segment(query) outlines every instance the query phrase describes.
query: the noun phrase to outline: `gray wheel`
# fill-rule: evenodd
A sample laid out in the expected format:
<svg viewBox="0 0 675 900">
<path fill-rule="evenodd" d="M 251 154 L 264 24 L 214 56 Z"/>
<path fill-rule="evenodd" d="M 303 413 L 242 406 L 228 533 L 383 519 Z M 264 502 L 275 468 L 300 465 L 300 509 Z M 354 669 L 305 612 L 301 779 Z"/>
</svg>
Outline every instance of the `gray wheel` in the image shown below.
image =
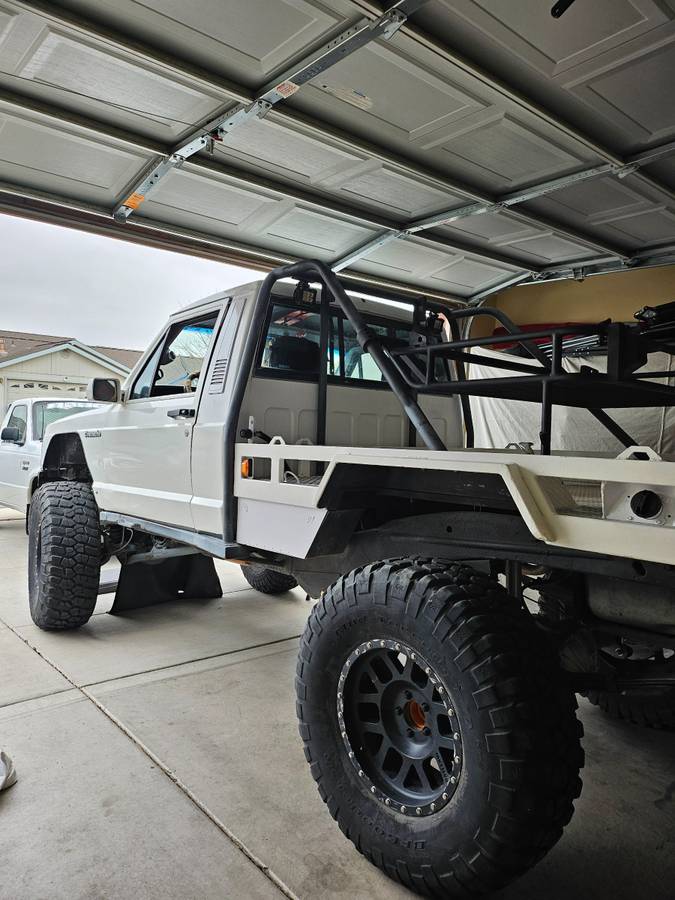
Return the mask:
<svg viewBox="0 0 675 900">
<path fill-rule="evenodd" d="M 503 887 L 539 860 L 560 838 L 581 789 L 579 770 L 584 763 L 575 699 L 559 668 L 553 646 L 497 583 L 468 566 L 435 559 L 398 559 L 367 565 L 336 580 L 312 610 L 300 645 L 296 683 L 298 718 L 306 756 L 321 796 L 342 831 L 369 860 L 409 888 L 426 896 L 466 900 Z"/>
<path fill-rule="evenodd" d="M 250 564 L 241 566 L 242 572 L 245 578 L 253 588 L 263 593 L 273 595 L 284 593 L 292 589 L 297 586 L 297 582 L 292 576 L 258 565 Z"/>
<path fill-rule="evenodd" d="M 90 485 L 74 482 L 54 482 L 42 485 L 33 496 L 29 518 L 29 600 L 31 616 L 36 625 L 45 630 L 59 630 L 74 629 L 86 623 L 92 614 L 97 600 L 101 560 L 101 540 L 98 510 Z"/>
</svg>

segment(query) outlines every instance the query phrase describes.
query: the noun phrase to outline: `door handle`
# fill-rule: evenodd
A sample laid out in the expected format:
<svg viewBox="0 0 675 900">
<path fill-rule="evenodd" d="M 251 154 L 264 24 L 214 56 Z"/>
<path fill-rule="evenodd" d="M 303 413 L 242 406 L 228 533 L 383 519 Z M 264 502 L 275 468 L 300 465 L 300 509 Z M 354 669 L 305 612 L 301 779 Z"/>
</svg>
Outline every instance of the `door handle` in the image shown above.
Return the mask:
<svg viewBox="0 0 675 900">
<path fill-rule="evenodd" d="M 176 419 L 189 419 L 195 417 L 195 410 L 187 408 L 179 408 L 177 409 L 171 409 L 167 411 L 167 416 Z"/>
</svg>

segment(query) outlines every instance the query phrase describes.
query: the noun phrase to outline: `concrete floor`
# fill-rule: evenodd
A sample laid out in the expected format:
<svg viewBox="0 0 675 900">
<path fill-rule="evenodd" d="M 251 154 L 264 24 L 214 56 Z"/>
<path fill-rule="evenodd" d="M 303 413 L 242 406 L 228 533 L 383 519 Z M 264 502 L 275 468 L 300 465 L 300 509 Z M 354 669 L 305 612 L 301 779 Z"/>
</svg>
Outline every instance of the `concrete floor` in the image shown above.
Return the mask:
<svg viewBox="0 0 675 900">
<path fill-rule="evenodd" d="M 5 900 L 134 900 L 205 898 L 367 898 L 389 900 L 413 896 L 389 881 L 359 855 L 337 829 L 321 803 L 304 760 L 295 722 L 293 680 L 297 639 L 309 610 L 299 590 L 275 599 L 251 591 L 236 566 L 219 566 L 226 596 L 216 601 L 175 603 L 113 617 L 105 614 L 113 597 L 104 595 L 91 622 L 77 633 L 47 634 L 31 625 L 26 596 L 24 520 L 0 510 L 0 744 L 15 760 L 20 781 L 0 796 L 0 899 Z M 673 900 L 675 890 L 675 735 L 640 730 L 606 720 L 596 709 L 582 702 L 587 763 L 577 813 L 561 841 L 541 864 L 499 896 L 504 900 L 566 900 L 570 897 L 621 900 Z"/>
</svg>

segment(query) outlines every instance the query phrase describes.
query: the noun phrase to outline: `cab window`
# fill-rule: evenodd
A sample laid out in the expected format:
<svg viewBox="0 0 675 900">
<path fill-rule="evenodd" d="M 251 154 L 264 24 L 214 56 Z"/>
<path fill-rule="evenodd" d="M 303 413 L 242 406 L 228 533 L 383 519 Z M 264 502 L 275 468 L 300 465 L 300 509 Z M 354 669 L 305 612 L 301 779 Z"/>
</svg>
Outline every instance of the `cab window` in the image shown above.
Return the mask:
<svg viewBox="0 0 675 900">
<path fill-rule="evenodd" d="M 217 311 L 208 315 L 173 325 L 162 343 L 158 346 L 137 377 L 130 395 L 130 399 L 175 395 L 181 393 L 192 393 L 197 390 L 218 315 Z"/>
<path fill-rule="evenodd" d="M 319 370 L 320 348 L 320 317 L 319 310 L 309 310 L 287 307 L 276 303 L 273 307 L 261 356 L 260 367 L 264 369 L 278 370 L 280 374 L 287 374 L 299 376 L 317 376 Z"/>
<path fill-rule="evenodd" d="M 258 371 L 271 376 L 301 380 L 316 380 L 320 367 L 320 312 L 318 306 L 301 308 L 277 302 L 272 305 L 262 349 L 259 356 Z M 332 311 L 329 320 L 328 343 L 326 361 L 327 373 L 330 379 L 348 382 L 359 381 L 384 383 L 382 373 L 369 353 L 364 353 L 357 340 L 354 328 L 338 311 Z M 370 330 L 380 336 L 389 347 L 404 347 L 409 345 L 412 323 L 387 321 L 383 319 L 376 321 L 372 317 L 367 319 Z"/>
<path fill-rule="evenodd" d="M 19 430 L 19 443 L 24 443 L 26 439 L 27 425 L 27 406 L 22 404 L 14 407 L 7 423 L 7 427 L 16 428 Z"/>
</svg>

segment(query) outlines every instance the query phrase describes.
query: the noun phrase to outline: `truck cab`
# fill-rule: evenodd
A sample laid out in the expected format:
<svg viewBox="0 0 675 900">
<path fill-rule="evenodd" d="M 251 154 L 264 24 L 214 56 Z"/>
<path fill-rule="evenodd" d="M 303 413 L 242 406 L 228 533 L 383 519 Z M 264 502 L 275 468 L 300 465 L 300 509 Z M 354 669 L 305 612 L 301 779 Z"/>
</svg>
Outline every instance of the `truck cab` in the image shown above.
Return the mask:
<svg viewBox="0 0 675 900">
<path fill-rule="evenodd" d="M 116 401 L 79 419 L 75 430 L 65 422 L 52 427 L 43 466 L 53 471 L 62 446 L 77 444 L 91 478 L 95 500 L 102 511 L 163 524 L 194 533 L 222 538 L 225 534 L 224 507 L 227 490 L 224 476 L 225 420 L 234 387 L 233 369 L 238 367 L 252 322 L 261 282 L 250 283 L 225 294 L 217 294 L 186 307 L 173 315 L 129 375 Z M 391 392 L 371 356 L 360 348 L 353 328 L 335 304 L 330 307 L 325 373 L 321 372 L 321 288 L 306 288 L 300 293 L 294 285 L 278 282 L 262 325 L 238 420 L 237 437 L 259 444 L 259 434 L 302 446 L 324 443 L 339 447 L 406 448 L 418 443 L 395 396 Z M 413 306 L 360 296 L 353 298 L 371 327 L 393 345 L 408 346 L 413 328 Z M 463 439 L 458 400 L 426 396 L 420 402 L 448 446 L 460 447 Z M 325 422 L 319 412 L 319 381 L 324 373 L 327 380 Z"/>
</svg>

